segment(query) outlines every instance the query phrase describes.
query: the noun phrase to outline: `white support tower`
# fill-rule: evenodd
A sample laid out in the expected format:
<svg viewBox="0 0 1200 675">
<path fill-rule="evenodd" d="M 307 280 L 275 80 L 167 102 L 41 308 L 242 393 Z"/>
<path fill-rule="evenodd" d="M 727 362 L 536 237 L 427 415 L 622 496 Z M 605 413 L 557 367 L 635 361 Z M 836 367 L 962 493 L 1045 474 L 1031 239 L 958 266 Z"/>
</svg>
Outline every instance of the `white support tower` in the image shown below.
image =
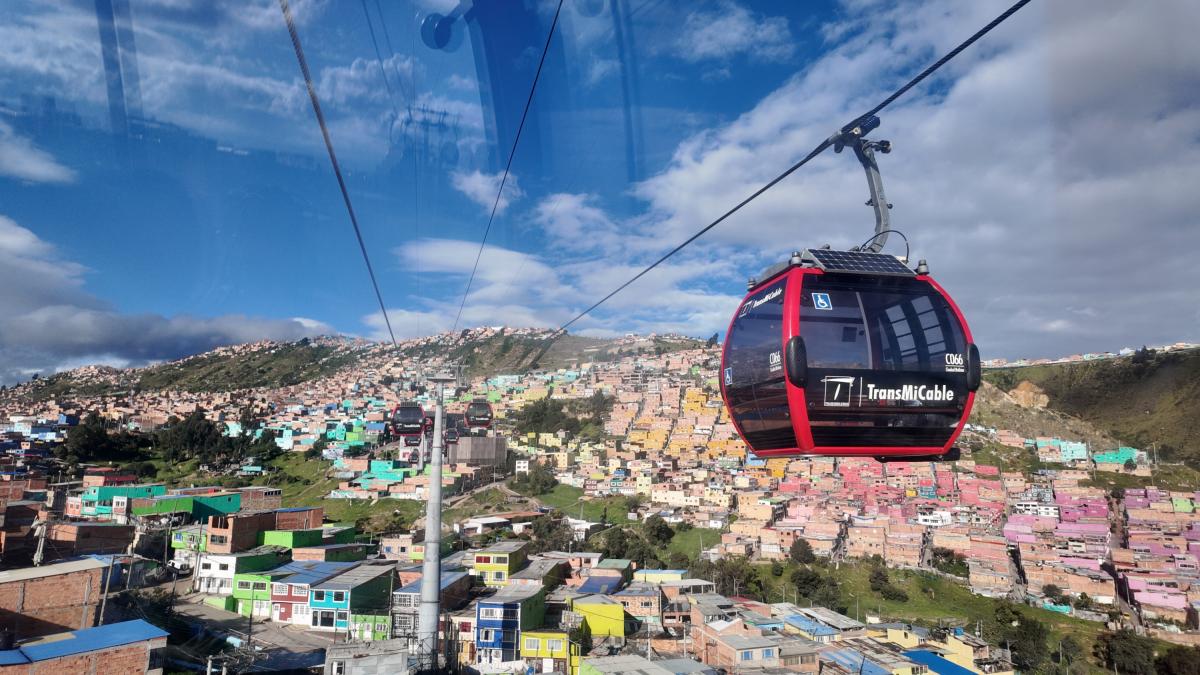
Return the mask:
<svg viewBox="0 0 1200 675">
<path fill-rule="evenodd" d="M 447 373 L 429 377 L 428 381 L 436 385 L 435 411 L 428 493 L 418 629 L 420 672 L 437 672 L 440 667 L 438 638 L 439 630 L 441 571 L 440 561 L 442 524 L 441 519 L 442 497 L 443 431 L 444 410 L 443 405 L 444 386 L 456 382 L 456 376 Z"/>
</svg>

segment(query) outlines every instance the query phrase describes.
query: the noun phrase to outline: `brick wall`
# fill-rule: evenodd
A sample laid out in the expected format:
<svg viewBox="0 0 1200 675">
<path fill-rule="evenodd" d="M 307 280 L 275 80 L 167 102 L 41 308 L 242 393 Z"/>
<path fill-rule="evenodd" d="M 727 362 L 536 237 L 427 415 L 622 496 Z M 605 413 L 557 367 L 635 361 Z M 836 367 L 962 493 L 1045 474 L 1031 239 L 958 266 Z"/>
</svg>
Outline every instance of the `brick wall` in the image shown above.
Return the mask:
<svg viewBox="0 0 1200 675">
<path fill-rule="evenodd" d="M 288 530 L 311 529 L 321 527 L 323 520 L 323 509 L 318 507 L 309 510 L 297 511 L 276 512 L 275 516 L 276 522 L 272 529 L 281 530 Z"/>
<path fill-rule="evenodd" d="M 166 639 L 160 638 L 122 646 L 33 663 L 0 666 L 0 675 L 46 675 L 68 673 L 76 673 L 94 675 L 125 675 L 131 673 L 143 673 L 148 671 L 151 650 L 165 647 Z"/>
<path fill-rule="evenodd" d="M 17 639 L 21 639 L 93 626 L 102 591 L 101 578 L 102 568 L 87 570 L 33 579 L 13 581 L 0 585 L 0 627 L 13 630 Z"/>
</svg>

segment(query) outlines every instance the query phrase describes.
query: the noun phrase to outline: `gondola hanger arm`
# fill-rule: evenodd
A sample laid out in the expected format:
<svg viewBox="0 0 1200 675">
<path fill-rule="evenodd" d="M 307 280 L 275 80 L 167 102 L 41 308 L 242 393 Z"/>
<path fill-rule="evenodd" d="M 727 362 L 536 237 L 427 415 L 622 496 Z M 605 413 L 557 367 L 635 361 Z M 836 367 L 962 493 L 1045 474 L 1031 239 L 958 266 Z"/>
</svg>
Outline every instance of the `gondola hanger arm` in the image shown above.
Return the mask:
<svg viewBox="0 0 1200 675">
<path fill-rule="evenodd" d="M 884 249 L 890 230 L 890 211 L 892 204 L 887 201 L 875 155 L 876 150 L 884 154 L 891 153 L 891 141 L 883 140 L 877 141 L 865 138 L 867 134 L 879 126 L 880 118 L 875 115 L 870 115 L 850 123 L 831 138 L 835 152 L 840 153 L 845 146 L 851 147 L 864 169 L 869 187 L 870 197 L 866 204 L 873 207 L 876 221 L 875 234 L 862 250 L 877 253 Z"/>
</svg>

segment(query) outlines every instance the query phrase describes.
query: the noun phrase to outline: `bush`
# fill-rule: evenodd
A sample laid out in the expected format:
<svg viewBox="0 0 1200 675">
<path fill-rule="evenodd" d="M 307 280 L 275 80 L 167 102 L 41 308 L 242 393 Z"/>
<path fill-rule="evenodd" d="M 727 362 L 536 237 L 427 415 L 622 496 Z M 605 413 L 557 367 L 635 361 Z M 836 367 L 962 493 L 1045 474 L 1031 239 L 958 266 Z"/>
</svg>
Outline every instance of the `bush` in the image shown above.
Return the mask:
<svg viewBox="0 0 1200 675">
<path fill-rule="evenodd" d="M 810 564 L 815 562 L 816 557 L 809 543 L 804 538 L 797 538 L 791 546 L 789 551 L 789 555 L 792 561 L 802 564 Z"/>
</svg>

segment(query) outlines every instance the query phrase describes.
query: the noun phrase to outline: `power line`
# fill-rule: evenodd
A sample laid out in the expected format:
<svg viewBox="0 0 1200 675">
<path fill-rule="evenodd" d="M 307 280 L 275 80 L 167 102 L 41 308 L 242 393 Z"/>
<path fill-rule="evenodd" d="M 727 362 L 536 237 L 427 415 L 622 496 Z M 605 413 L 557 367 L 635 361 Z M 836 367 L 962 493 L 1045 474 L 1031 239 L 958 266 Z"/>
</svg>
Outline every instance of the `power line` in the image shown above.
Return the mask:
<svg viewBox="0 0 1200 675">
<path fill-rule="evenodd" d="M 395 105 L 395 100 L 393 91 L 386 70 L 379 46 L 376 37 L 373 25 L 373 21 L 367 7 L 366 0 L 361 0 L 361 3 L 367 23 L 371 40 L 373 45 L 376 57 L 381 70 L 381 74 L 387 91 L 389 100 Z"/>
<path fill-rule="evenodd" d="M 479 249 L 460 304 L 451 333 L 456 331 L 484 250 L 511 167 L 543 68 L 559 18 L 563 4 L 563 0 L 559 0 L 557 6 L 524 108 L 517 131 L 512 144 L 487 224 L 482 237 Z"/>
<path fill-rule="evenodd" d="M 719 224 L 816 157 L 833 144 L 842 133 L 855 128 L 889 105 L 1026 5 L 1031 0 L 1019 0 L 1008 9 L 924 70 L 871 109 L 840 129 L 838 133 L 823 141 L 798 162 L 794 164 L 733 207 L 604 297 L 562 325 L 555 333 L 561 332 L 588 314 Z"/>
<path fill-rule="evenodd" d="M 398 346 L 363 238 L 331 139 L 327 126 L 313 83 L 310 71 L 303 51 L 292 14 L 287 0 L 279 0 L 280 5 L 307 89 L 317 121 L 321 130 L 325 145 L 365 264 L 388 331 L 394 346 Z"/>
</svg>

